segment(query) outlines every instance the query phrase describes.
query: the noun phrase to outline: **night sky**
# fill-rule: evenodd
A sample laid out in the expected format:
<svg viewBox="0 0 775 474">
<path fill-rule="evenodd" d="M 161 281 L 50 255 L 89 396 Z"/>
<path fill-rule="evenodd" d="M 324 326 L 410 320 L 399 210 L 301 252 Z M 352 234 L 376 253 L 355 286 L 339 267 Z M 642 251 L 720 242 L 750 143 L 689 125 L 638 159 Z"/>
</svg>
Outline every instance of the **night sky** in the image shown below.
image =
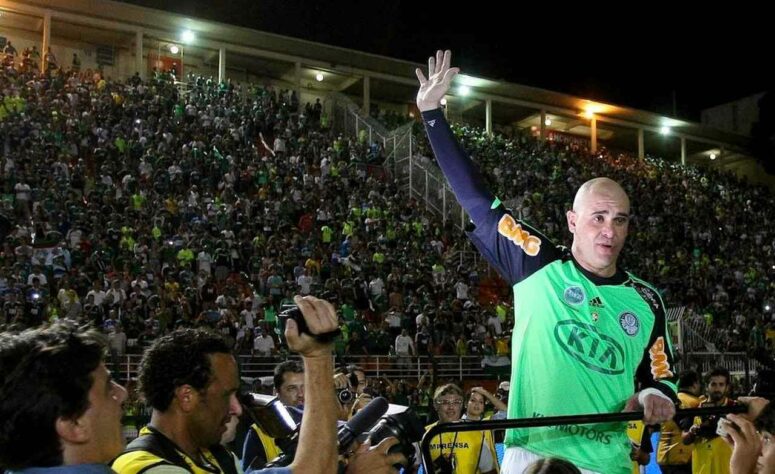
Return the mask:
<svg viewBox="0 0 775 474">
<path fill-rule="evenodd" d="M 453 49 L 453 63 L 470 74 L 491 79 L 502 79 L 610 103 L 671 115 L 675 96 L 678 117 L 698 121 L 702 109 L 773 88 L 775 73 L 775 29 L 760 5 L 748 8 L 738 2 L 721 5 L 726 10 L 715 10 L 709 2 L 695 5 L 696 12 L 684 14 L 675 10 L 679 2 L 661 5 L 651 2 L 622 2 L 608 6 L 561 5 L 557 2 L 516 3 L 473 2 L 470 7 L 450 7 L 451 2 L 391 1 L 382 0 L 360 1 L 236 0 L 215 2 L 200 0 L 123 0 L 130 3 L 208 19 L 422 63 L 437 48 Z"/>
</svg>

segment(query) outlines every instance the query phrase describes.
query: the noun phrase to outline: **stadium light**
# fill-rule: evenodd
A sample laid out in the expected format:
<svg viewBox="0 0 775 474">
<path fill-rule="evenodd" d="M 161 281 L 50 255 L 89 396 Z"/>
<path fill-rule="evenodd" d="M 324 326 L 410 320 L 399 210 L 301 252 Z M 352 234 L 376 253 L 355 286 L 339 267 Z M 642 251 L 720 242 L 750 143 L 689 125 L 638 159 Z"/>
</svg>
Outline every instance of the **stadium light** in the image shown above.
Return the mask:
<svg viewBox="0 0 775 474">
<path fill-rule="evenodd" d="M 670 133 L 670 127 L 666 126 L 662 126 L 660 129 L 660 134 L 665 135 L 671 134 Z"/>
<path fill-rule="evenodd" d="M 181 38 L 183 42 L 187 44 L 191 44 L 195 39 L 196 38 L 194 33 L 190 30 L 184 30 L 181 35 Z"/>
<path fill-rule="evenodd" d="M 587 118 L 590 119 L 594 118 L 595 114 L 601 113 L 604 109 L 602 105 L 590 101 L 586 101 L 583 107 L 584 111 L 582 115 Z"/>
<path fill-rule="evenodd" d="M 322 82 L 324 78 L 323 74 L 321 73 L 317 73 L 315 77 L 318 82 Z"/>
<path fill-rule="evenodd" d="M 178 54 L 179 50 L 179 47 L 176 45 L 171 45 L 169 48 L 170 52 L 173 54 Z"/>
<path fill-rule="evenodd" d="M 458 91 L 461 96 L 468 96 L 471 92 L 471 90 L 469 86 L 463 85 L 459 87 Z"/>
</svg>

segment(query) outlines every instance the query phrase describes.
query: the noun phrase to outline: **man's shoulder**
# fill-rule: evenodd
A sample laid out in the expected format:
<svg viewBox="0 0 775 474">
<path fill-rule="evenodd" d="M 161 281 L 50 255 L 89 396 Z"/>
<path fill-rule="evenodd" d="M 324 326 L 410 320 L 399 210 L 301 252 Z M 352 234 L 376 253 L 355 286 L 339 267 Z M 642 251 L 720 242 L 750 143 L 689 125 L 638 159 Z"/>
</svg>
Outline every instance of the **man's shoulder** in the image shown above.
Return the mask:
<svg viewBox="0 0 775 474">
<path fill-rule="evenodd" d="M 160 474 L 167 472 L 176 474 L 184 472 L 188 472 L 187 467 L 180 466 L 158 454 L 142 449 L 133 450 L 130 448 L 115 459 L 111 466 L 114 471 L 120 474 L 136 474 L 150 472 Z"/>
</svg>

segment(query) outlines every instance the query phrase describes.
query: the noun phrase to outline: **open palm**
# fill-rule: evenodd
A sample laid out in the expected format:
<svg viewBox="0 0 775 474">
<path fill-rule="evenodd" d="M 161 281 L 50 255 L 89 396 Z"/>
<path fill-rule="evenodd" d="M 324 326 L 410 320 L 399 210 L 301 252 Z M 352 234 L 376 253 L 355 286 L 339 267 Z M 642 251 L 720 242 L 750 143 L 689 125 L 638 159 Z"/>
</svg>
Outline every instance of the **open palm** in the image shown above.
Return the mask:
<svg viewBox="0 0 775 474">
<path fill-rule="evenodd" d="M 422 112 L 439 108 L 441 100 L 448 91 L 452 80 L 461 69 L 450 67 L 451 55 L 451 51 L 447 50 L 445 51 L 437 50 L 435 57 L 430 57 L 428 61 L 428 77 L 427 80 L 420 68 L 416 68 L 416 74 L 420 84 L 416 100 L 418 108 Z"/>
</svg>

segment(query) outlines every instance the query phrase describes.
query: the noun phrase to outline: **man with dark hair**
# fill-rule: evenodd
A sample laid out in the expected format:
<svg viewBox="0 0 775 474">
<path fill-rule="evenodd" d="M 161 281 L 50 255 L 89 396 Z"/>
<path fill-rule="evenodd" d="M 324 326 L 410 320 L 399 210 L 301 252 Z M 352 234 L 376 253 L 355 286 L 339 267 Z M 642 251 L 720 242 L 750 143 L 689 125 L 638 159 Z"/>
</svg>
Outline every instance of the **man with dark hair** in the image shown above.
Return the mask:
<svg viewBox="0 0 775 474">
<path fill-rule="evenodd" d="M 351 364 L 346 366 L 346 371 L 347 375 L 352 379 L 352 387 L 358 396 L 359 395 L 363 394 L 364 390 L 368 387 L 369 383 L 364 369 L 357 365 Z"/>
<path fill-rule="evenodd" d="M 106 463 L 120 453 L 124 445 L 121 427 L 122 404 L 127 394 L 126 390 L 112 380 L 104 362 L 106 343 L 102 335 L 93 330 L 80 329 L 68 322 L 61 322 L 47 328 L 0 334 L 0 447 L 0 470 L 24 472 L 33 469 L 52 473 L 77 470 L 110 473 Z"/>
<path fill-rule="evenodd" d="M 659 442 L 657 452 L 657 460 L 663 474 L 691 474 L 691 460 L 692 448 L 682 443 L 682 429 L 673 419 L 662 424 L 660 431 Z M 696 408 L 701 401 L 700 397 L 702 390 L 700 377 L 697 372 L 689 370 L 680 374 L 678 385 L 678 395 L 681 409 Z"/>
<path fill-rule="evenodd" d="M 241 407 L 237 399 L 239 380 L 236 362 L 226 342 L 218 334 L 196 329 L 181 329 L 156 340 L 144 354 L 139 371 L 139 391 L 153 410 L 150 424 L 141 431 L 140 435 L 113 464 L 114 470 L 121 473 L 136 473 L 164 466 L 196 467 L 234 474 L 238 471 L 232 455 L 219 443 L 232 416 L 241 414 Z"/>
<path fill-rule="evenodd" d="M 692 472 L 697 473 L 706 472 L 711 473 L 728 473 L 732 450 L 717 433 L 719 417 L 714 415 L 703 417 L 695 417 L 691 426 L 683 435 L 683 444 L 692 445 Z M 730 387 L 730 375 L 728 370 L 721 367 L 716 367 L 706 377 L 707 382 L 706 389 L 706 398 L 698 406 L 698 408 L 727 406 L 736 405 L 735 401 L 727 397 Z M 684 420 L 680 425 L 688 426 Z"/>
<path fill-rule="evenodd" d="M 182 329 L 157 340 L 144 354 L 139 373 L 140 391 L 153 409 L 151 422 L 113 463 L 112 468 L 120 474 L 183 474 L 188 473 L 235 474 L 241 472 L 235 457 L 219 444 L 232 416 L 240 416 L 242 409 L 236 395 L 240 385 L 236 362 L 224 340 L 216 334 L 202 330 Z M 335 415 L 332 410 L 334 403 L 332 345 L 319 342 L 310 335 L 300 334 L 295 321 L 289 320 L 286 325 L 285 336 L 290 349 L 301 354 L 305 365 L 305 384 L 316 389 L 310 392 L 306 409 L 307 416 L 300 429 L 299 444 L 294 461 L 289 467 L 263 470 L 258 472 L 282 474 L 316 472 L 335 472 L 337 460 Z M 302 313 L 311 334 L 322 334 L 336 330 L 338 322 L 335 310 L 328 302 L 312 297 L 296 297 L 295 301 Z"/>
<path fill-rule="evenodd" d="M 274 372 L 274 392 L 285 406 L 298 407 L 304 404 L 304 367 L 297 361 L 286 361 L 276 366 Z"/>
<path fill-rule="evenodd" d="M 274 393 L 285 407 L 301 408 L 304 402 L 304 368 L 298 361 L 286 361 L 276 366 L 274 372 Z M 242 456 L 242 468 L 246 471 L 252 466 L 260 467 L 279 456 L 283 451 L 269 435 L 256 424 L 252 424 L 244 441 Z"/>
</svg>

